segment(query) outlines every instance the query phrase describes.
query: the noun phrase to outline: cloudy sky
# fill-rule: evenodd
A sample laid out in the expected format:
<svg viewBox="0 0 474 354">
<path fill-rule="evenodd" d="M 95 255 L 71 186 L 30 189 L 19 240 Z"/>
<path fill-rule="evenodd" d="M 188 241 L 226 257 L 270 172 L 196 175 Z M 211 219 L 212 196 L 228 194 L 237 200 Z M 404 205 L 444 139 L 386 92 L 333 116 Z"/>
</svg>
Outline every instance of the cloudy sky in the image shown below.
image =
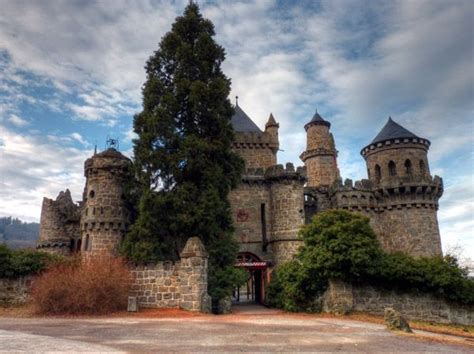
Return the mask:
<svg viewBox="0 0 474 354">
<path fill-rule="evenodd" d="M 238 94 L 240 106 L 262 127 L 271 111 L 280 123 L 281 145 L 279 163 L 290 161 L 301 166 L 298 156 L 305 146 L 304 123 L 310 119 L 316 108 L 321 115 L 330 121 L 339 151 L 339 165 L 344 178 L 360 179 L 366 177 L 365 166 L 359 152 L 378 132 L 390 116 L 416 134 L 432 141 L 429 155 L 432 173 L 444 177 L 445 192 L 440 204 L 439 217 L 444 250 L 457 245 L 474 256 L 473 101 L 474 66 L 473 62 L 474 2 L 469 0 L 343 1 L 201 1 L 202 13 L 214 22 L 217 34 L 216 40 L 226 48 L 225 72 L 232 80 L 232 97 Z M 102 150 L 107 136 L 119 138 L 121 150 L 130 153 L 132 116 L 141 108 L 141 87 L 145 78 L 143 66 L 175 19 L 182 11 L 188 1 L 130 0 L 91 1 L 59 0 L 41 1 L 0 0 L 0 216 L 15 216 L 26 220 L 39 221 L 42 196 L 55 197 L 59 191 L 69 187 L 75 199 L 80 200 L 84 181 L 82 171 L 84 159 L 92 154 L 95 143 Z"/>
</svg>

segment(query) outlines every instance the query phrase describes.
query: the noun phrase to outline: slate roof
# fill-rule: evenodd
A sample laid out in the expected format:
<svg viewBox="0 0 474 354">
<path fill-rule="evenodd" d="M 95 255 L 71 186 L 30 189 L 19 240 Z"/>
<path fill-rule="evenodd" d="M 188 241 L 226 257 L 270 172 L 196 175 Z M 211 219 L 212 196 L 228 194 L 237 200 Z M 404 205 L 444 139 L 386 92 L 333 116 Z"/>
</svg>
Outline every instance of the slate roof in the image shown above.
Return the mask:
<svg viewBox="0 0 474 354">
<path fill-rule="evenodd" d="M 306 127 L 313 123 L 325 125 L 329 127 L 331 126 L 330 122 L 329 122 L 322 118 L 320 114 L 316 111 L 312 118 L 310 122 L 309 122 L 305 125 L 305 129 Z"/>
<path fill-rule="evenodd" d="M 260 129 L 244 111 L 237 105 L 235 107 L 235 112 L 231 120 L 232 125 L 234 130 L 238 132 L 252 132 L 263 133 Z"/>
<path fill-rule="evenodd" d="M 373 144 L 384 141 L 393 139 L 414 138 L 420 138 L 409 131 L 394 121 L 389 117 L 388 121 L 376 137 L 372 140 L 371 144 Z"/>
</svg>

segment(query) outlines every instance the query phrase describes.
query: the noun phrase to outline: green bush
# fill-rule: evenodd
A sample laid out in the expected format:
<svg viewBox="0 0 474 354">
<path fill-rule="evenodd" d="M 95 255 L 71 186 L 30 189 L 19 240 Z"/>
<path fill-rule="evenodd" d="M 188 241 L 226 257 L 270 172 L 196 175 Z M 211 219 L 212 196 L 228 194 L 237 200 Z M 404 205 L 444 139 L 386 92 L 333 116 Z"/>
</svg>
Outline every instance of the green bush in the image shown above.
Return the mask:
<svg viewBox="0 0 474 354">
<path fill-rule="evenodd" d="M 47 268 L 49 265 L 61 262 L 62 257 L 31 249 L 11 250 L 5 245 L 0 245 L 0 278 L 13 278 L 32 274 L 36 274 Z"/>
<path fill-rule="evenodd" d="M 456 259 L 452 256 L 416 258 L 400 253 L 387 253 L 382 250 L 372 229 L 369 224 L 369 219 L 358 214 L 340 210 L 332 210 L 317 214 L 309 225 L 302 228 L 300 235 L 305 243 L 293 260 L 277 268 L 267 289 L 267 301 L 270 306 L 282 308 L 291 311 L 301 311 L 314 312 L 320 308 L 320 299 L 327 287 L 328 279 L 338 279 L 353 282 L 365 283 L 403 291 L 417 291 L 443 297 L 447 300 L 474 305 L 474 281 L 468 278 L 467 271 L 459 266 Z"/>
</svg>

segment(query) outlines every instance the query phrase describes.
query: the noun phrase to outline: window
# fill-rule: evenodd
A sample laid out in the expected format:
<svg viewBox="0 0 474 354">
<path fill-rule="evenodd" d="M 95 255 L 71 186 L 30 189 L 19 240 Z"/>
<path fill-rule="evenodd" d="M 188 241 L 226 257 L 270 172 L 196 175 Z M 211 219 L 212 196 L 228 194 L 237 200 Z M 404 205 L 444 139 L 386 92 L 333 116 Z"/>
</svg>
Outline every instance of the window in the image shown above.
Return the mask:
<svg viewBox="0 0 474 354">
<path fill-rule="evenodd" d="M 420 160 L 419 164 L 420 168 L 420 172 L 423 177 L 426 173 L 426 168 L 425 164 L 423 160 Z"/>
<path fill-rule="evenodd" d="M 405 174 L 408 175 L 412 175 L 412 165 L 410 160 L 408 158 L 405 162 L 404 166 L 405 168 Z"/>
<path fill-rule="evenodd" d="M 378 164 L 376 165 L 375 166 L 375 178 L 376 182 L 380 182 L 381 176 L 381 168 Z"/>
<path fill-rule="evenodd" d="M 261 220 L 262 244 L 262 251 L 265 252 L 267 251 L 267 244 L 266 225 L 266 210 L 265 205 L 263 202 L 261 205 Z"/>
<path fill-rule="evenodd" d="M 390 161 L 388 165 L 389 175 L 390 176 L 396 176 L 397 174 L 396 168 L 396 164 L 392 161 Z"/>
<path fill-rule="evenodd" d="M 87 233 L 85 240 L 84 247 L 84 251 L 89 251 L 90 249 L 90 243 L 89 236 Z"/>
<path fill-rule="evenodd" d="M 94 198 L 95 194 L 94 190 L 92 190 L 89 192 L 89 196 L 92 200 Z"/>
</svg>

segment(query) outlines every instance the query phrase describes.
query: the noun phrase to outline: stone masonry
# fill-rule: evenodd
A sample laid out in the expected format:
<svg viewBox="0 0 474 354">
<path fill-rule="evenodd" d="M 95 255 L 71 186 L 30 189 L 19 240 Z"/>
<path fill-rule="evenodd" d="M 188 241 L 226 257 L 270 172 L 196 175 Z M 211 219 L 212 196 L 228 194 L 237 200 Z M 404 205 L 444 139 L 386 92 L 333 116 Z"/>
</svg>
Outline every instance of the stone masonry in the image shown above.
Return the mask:
<svg viewBox="0 0 474 354">
<path fill-rule="evenodd" d="M 160 262 L 158 263 L 132 267 L 131 272 L 134 279 L 131 295 L 138 297 L 139 307 L 152 308 L 168 308 L 177 307 L 191 311 L 210 312 L 210 299 L 207 293 L 207 283 L 208 255 L 202 243 L 198 237 L 192 237 L 187 242 L 180 256 L 180 261 L 174 262 Z"/>
<path fill-rule="evenodd" d="M 410 320 L 419 320 L 440 323 L 450 323 L 473 326 L 474 324 L 474 307 L 472 306 L 455 304 L 428 294 L 420 294 L 415 292 L 409 293 L 403 293 L 391 290 L 387 290 L 368 285 L 354 284 L 334 280 L 329 282 L 329 287 L 323 297 L 323 310 L 327 312 L 346 313 L 353 311 L 357 311 L 377 315 L 384 315 L 384 309 L 390 307 L 394 308 L 400 312 L 402 316 Z"/>
</svg>

